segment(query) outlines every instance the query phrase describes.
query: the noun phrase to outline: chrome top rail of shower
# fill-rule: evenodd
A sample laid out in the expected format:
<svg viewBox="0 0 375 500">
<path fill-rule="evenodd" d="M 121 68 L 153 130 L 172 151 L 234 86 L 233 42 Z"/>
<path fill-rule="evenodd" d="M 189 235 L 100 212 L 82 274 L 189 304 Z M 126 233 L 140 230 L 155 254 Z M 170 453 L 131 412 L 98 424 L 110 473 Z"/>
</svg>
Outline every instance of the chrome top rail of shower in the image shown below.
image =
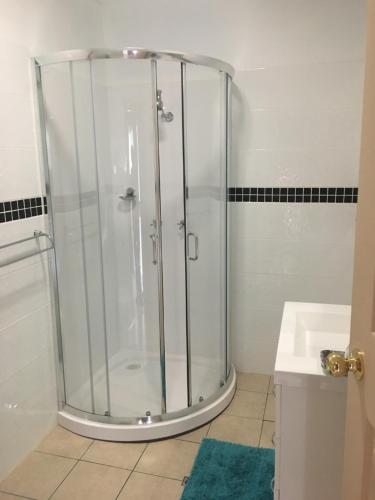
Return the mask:
<svg viewBox="0 0 375 500">
<path fill-rule="evenodd" d="M 39 230 L 35 230 L 32 236 L 25 238 L 20 239 L 12 242 L 0 245 L 0 250 L 14 246 L 28 241 L 35 240 L 39 241 L 39 237 L 46 237 L 49 241 L 52 246 L 42 249 L 39 248 L 36 250 L 28 252 L 19 256 L 9 258 L 4 261 L 0 261 L 0 268 L 1 268 L 25 259 L 45 252 L 49 250 L 53 249 L 54 246 L 52 238 L 46 233 Z"/>
<path fill-rule="evenodd" d="M 127 47 L 119 50 L 105 49 L 85 49 L 62 51 L 43 56 L 39 56 L 35 57 L 35 61 L 39 66 L 63 62 L 83 60 L 108 59 L 144 59 L 163 60 L 176 61 L 211 67 L 215 69 L 226 73 L 233 78 L 235 72 L 233 67 L 227 63 L 218 59 L 201 55 L 164 50 L 157 51 L 143 48 L 131 47 Z"/>
</svg>

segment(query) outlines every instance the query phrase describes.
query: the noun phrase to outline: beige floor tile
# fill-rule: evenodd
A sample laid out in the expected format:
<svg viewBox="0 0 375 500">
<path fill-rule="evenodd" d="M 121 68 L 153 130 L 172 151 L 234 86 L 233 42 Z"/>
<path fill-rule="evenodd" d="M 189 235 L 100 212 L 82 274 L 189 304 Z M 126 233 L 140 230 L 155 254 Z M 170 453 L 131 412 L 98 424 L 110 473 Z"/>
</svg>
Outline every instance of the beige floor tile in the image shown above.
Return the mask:
<svg viewBox="0 0 375 500">
<path fill-rule="evenodd" d="M 269 375 L 237 372 L 237 389 L 241 390 L 245 390 L 255 392 L 267 393 L 268 388 L 270 379 Z"/>
<path fill-rule="evenodd" d="M 79 462 L 77 465 L 57 490 L 52 497 L 53 500 L 114 500 L 120 491 L 130 474 L 130 471 L 86 462 Z"/>
<path fill-rule="evenodd" d="M 163 476 L 173 479 L 177 479 L 181 480 L 190 473 L 194 460 L 199 448 L 198 444 L 180 440 L 174 439 L 150 443 L 142 456 L 135 469 L 136 471 Z"/>
<path fill-rule="evenodd" d="M 276 421 L 275 412 L 275 396 L 271 394 L 269 394 L 267 398 L 266 409 L 265 408 L 264 420 L 272 421 Z"/>
<path fill-rule="evenodd" d="M 239 417 L 223 414 L 213 421 L 212 423 L 207 437 L 251 446 L 258 446 L 262 424 L 262 420 Z"/>
<path fill-rule="evenodd" d="M 47 499 L 68 474 L 75 464 L 75 460 L 60 457 L 37 452 L 32 452 L 0 485 L 0 490 L 22 496 L 31 497 L 37 499 Z"/>
<path fill-rule="evenodd" d="M 133 469 L 136 463 L 147 445 L 146 443 L 123 443 L 117 442 L 95 441 L 91 447 L 87 451 L 82 458 L 82 460 L 128 469 Z"/>
<path fill-rule="evenodd" d="M 75 434 L 59 426 L 57 426 L 40 444 L 37 449 L 40 451 L 70 458 L 81 458 L 82 456 L 93 441 L 93 440 Z"/>
<path fill-rule="evenodd" d="M 265 448 L 274 448 L 274 445 L 272 441 L 275 430 L 275 422 L 264 421 L 263 424 L 260 441 L 260 447 Z"/>
<path fill-rule="evenodd" d="M 264 412 L 266 404 L 267 394 L 238 390 L 237 390 L 234 397 L 232 401 L 224 413 L 228 415 L 238 416 L 243 417 L 250 418 L 263 419 Z"/>
<path fill-rule="evenodd" d="M 177 436 L 176 439 L 184 440 L 185 441 L 189 441 L 197 443 L 201 443 L 204 438 L 207 434 L 209 428 L 209 424 L 208 424 L 204 426 L 187 433 Z"/>
<path fill-rule="evenodd" d="M 180 480 L 169 479 L 135 472 L 133 472 L 124 487 L 117 500 L 179 500 L 182 494 L 183 488 Z"/>
</svg>

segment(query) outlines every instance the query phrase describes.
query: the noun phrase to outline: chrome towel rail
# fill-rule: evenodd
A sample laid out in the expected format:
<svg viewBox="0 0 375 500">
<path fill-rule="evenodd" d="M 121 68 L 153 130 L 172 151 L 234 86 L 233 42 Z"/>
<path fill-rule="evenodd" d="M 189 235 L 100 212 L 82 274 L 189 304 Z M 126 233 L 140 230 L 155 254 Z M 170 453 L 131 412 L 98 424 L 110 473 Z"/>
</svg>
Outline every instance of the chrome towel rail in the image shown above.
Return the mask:
<svg viewBox="0 0 375 500">
<path fill-rule="evenodd" d="M 15 257 L 11 257 L 1 262 L 0 260 L 0 268 L 17 262 L 22 260 L 45 252 L 52 249 L 54 246 L 52 238 L 46 233 L 39 230 L 35 230 L 32 236 L 25 238 L 20 239 L 12 242 L 0 245 L 0 250 L 14 246 L 28 241 L 35 240 L 39 243 L 39 238 L 45 237 L 50 241 L 50 246 L 46 248 L 42 249 L 39 248 L 33 251 Z"/>
</svg>

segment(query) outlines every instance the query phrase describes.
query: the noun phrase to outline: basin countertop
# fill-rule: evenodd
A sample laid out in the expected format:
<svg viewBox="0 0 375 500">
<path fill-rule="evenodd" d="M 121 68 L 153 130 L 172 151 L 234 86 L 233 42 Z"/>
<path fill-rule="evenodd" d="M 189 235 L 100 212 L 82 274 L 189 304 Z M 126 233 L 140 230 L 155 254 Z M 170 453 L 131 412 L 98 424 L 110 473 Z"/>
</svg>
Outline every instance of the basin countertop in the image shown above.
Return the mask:
<svg viewBox="0 0 375 500">
<path fill-rule="evenodd" d="M 286 302 L 284 306 L 275 367 L 275 384 L 302 385 L 309 383 L 315 383 L 339 390 L 344 390 L 346 385 L 346 378 L 339 380 L 324 374 L 321 367 L 320 356 L 320 351 L 326 349 L 346 351 L 349 344 L 351 310 L 351 306 L 330 304 L 291 302 Z"/>
</svg>

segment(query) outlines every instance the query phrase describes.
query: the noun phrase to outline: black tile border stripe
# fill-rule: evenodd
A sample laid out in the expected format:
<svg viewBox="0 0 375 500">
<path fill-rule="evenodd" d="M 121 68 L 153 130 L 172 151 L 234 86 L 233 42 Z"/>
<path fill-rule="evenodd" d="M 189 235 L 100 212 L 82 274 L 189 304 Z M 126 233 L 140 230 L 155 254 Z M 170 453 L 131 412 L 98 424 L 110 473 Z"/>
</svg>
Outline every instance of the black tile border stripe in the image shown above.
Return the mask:
<svg viewBox="0 0 375 500">
<path fill-rule="evenodd" d="M 358 187 L 230 187 L 228 190 L 228 202 L 272 202 L 295 203 L 357 203 L 358 199 Z"/>
<path fill-rule="evenodd" d="M 228 202 L 271 202 L 294 203 L 357 203 L 358 199 L 358 187 L 230 187 L 228 190 Z M 36 197 L 0 202 L 0 223 L 15 221 L 40 215 L 47 214 L 47 207 L 46 196 Z"/>
<path fill-rule="evenodd" d="M 15 221 L 42 215 L 47 213 L 47 206 L 46 197 L 40 196 L 35 197 L 15 200 L 0 202 L 0 223 Z"/>
</svg>

